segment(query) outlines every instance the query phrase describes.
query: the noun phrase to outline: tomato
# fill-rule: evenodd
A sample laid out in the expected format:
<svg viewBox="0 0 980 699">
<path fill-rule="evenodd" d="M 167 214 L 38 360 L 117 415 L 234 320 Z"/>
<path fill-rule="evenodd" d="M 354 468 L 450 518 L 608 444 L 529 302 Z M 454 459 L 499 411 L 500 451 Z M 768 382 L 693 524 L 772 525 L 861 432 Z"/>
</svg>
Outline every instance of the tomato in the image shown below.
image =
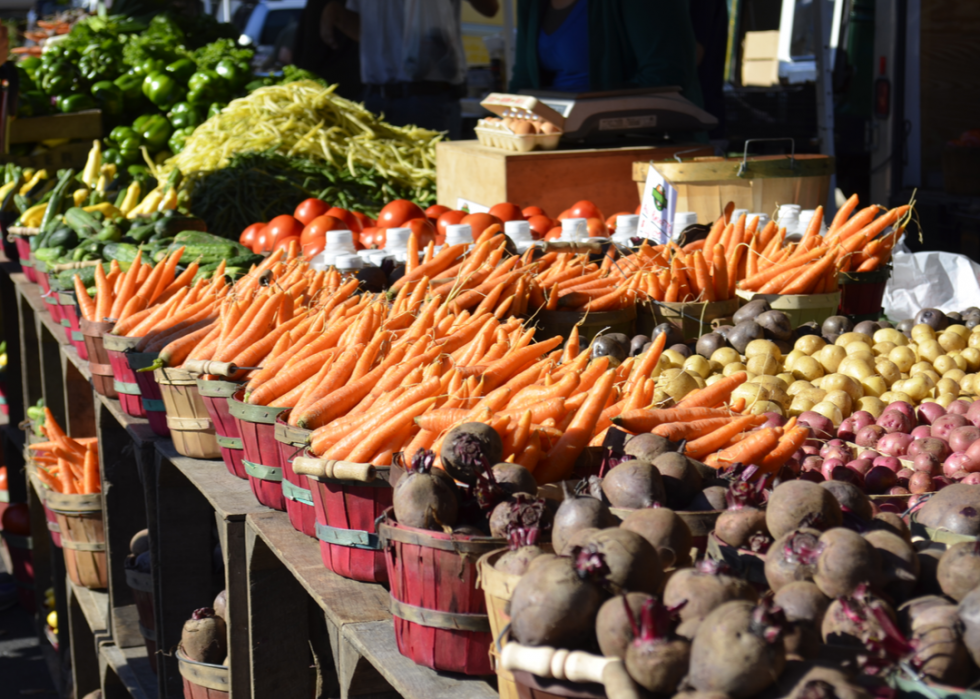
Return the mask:
<svg viewBox="0 0 980 699">
<path fill-rule="evenodd" d="M 545 211 L 541 207 L 535 206 L 529 206 L 522 209 L 522 214 L 526 219 L 530 219 L 533 216 L 547 215 Z"/>
<path fill-rule="evenodd" d="M 626 215 L 632 215 L 627 211 L 622 211 L 617 213 L 610 217 L 606 221 L 606 225 L 610 232 L 615 232 L 617 226 L 616 222 L 619 216 Z"/>
<path fill-rule="evenodd" d="M 258 223 L 253 223 L 244 230 L 240 236 L 239 243 L 250 249 L 252 249 L 255 240 L 259 232 L 264 228 L 266 224 L 260 222 Z"/>
<path fill-rule="evenodd" d="M 572 216 L 570 214 L 570 209 L 566 209 L 560 214 L 559 215 L 556 220 L 561 221 Z"/>
<path fill-rule="evenodd" d="M 300 237 L 296 236 L 288 236 L 277 241 L 274 245 L 274 250 L 282 248 L 286 249 L 288 252 L 289 246 L 292 242 L 296 242 L 297 246 L 301 246 L 301 241 Z"/>
<path fill-rule="evenodd" d="M 333 217 L 342 221 L 347 225 L 349 230 L 355 234 L 355 241 L 363 226 L 356 215 L 352 212 L 337 207 L 333 207 L 328 210 L 325 215 Z"/>
<path fill-rule="evenodd" d="M 547 241 L 557 240 L 560 238 L 562 231 L 562 227 L 558 226 L 549 230 L 545 235 L 543 239 Z"/>
<path fill-rule="evenodd" d="M 541 240 L 554 227 L 555 223 L 552 219 L 544 215 L 535 215 L 528 219 L 532 237 L 536 240 Z"/>
<path fill-rule="evenodd" d="M 383 249 L 386 242 L 386 229 L 377 227 L 368 227 L 362 230 L 360 237 L 360 241 L 364 249 Z"/>
<path fill-rule="evenodd" d="M 357 219 L 360 224 L 361 229 L 369 227 L 376 227 L 376 221 L 363 213 L 354 211 L 353 214 Z"/>
<path fill-rule="evenodd" d="M 446 233 L 446 227 L 449 225 L 454 225 L 458 224 L 467 216 L 466 212 L 457 210 L 450 210 L 440 215 L 436 223 L 437 233 L 444 241 Z"/>
<path fill-rule="evenodd" d="M 495 216 L 485 213 L 473 213 L 465 216 L 460 222 L 462 224 L 469 224 L 473 232 L 474 240 L 478 238 L 487 228 L 494 224 L 502 226 L 502 221 Z"/>
<path fill-rule="evenodd" d="M 303 257 L 307 260 L 312 260 L 317 255 L 325 249 L 325 238 L 321 238 L 302 246 L 301 248 Z"/>
<path fill-rule="evenodd" d="M 435 225 L 436 222 L 441 215 L 451 210 L 450 208 L 442 205 L 435 204 L 425 209 L 425 216 Z"/>
<path fill-rule="evenodd" d="M 637 206 L 635 211 L 635 215 L 640 215 L 642 208 L 642 203 Z"/>
<path fill-rule="evenodd" d="M 505 222 L 507 221 L 524 220 L 525 217 L 520 208 L 513 204 L 509 203 L 500 203 L 492 206 L 488 213 Z"/>
<path fill-rule="evenodd" d="M 603 219 L 605 218 L 595 204 L 587 200 L 582 200 L 574 204 L 569 210 L 569 216 L 573 218 L 586 218 L 584 219 L 595 218 Z"/>
<path fill-rule="evenodd" d="M 30 514 L 28 505 L 25 503 L 15 503 L 8 506 L 0 519 L 0 529 L 10 534 L 20 536 L 30 536 Z"/>
<path fill-rule="evenodd" d="M 403 226 L 407 221 L 418 218 L 425 218 L 425 212 L 416 204 L 407 200 L 400 199 L 388 203 L 380 212 L 377 223 L 379 227 L 387 228 Z"/>
<path fill-rule="evenodd" d="M 260 254 L 272 251 L 275 242 L 267 226 L 264 226 L 257 234 L 253 243 L 252 250 L 255 254 Z"/>
<path fill-rule="evenodd" d="M 0 492 L 8 489 L 8 482 L 7 467 L 3 465 L 0 469 Z"/>
<path fill-rule="evenodd" d="M 265 229 L 267 233 L 267 242 L 269 250 L 273 249 L 276 243 L 282 238 L 292 236 L 300 236 L 305 226 L 298 220 L 292 216 L 288 215 L 282 215 L 274 218 L 268 223 Z"/>
<path fill-rule="evenodd" d="M 602 219 L 596 218 L 589 218 L 587 221 L 588 237 L 606 237 L 608 234 L 608 230 L 606 225 Z"/>
<path fill-rule="evenodd" d="M 297 207 L 294 213 L 294 217 L 300 221 L 303 225 L 308 225 L 311 221 L 327 212 L 331 207 L 328 203 L 316 198 L 309 198 L 300 203 Z"/>
<path fill-rule="evenodd" d="M 428 218 L 424 219 L 415 219 L 408 221 L 406 227 L 411 229 L 418 239 L 419 252 L 422 252 L 429 243 L 435 241 L 437 237 L 436 228 Z"/>
<path fill-rule="evenodd" d="M 318 240 L 325 245 L 325 235 L 328 230 L 348 230 L 348 224 L 340 219 L 330 215 L 325 214 L 316 218 L 303 228 L 299 235 L 302 245 L 305 246 Z"/>
</svg>

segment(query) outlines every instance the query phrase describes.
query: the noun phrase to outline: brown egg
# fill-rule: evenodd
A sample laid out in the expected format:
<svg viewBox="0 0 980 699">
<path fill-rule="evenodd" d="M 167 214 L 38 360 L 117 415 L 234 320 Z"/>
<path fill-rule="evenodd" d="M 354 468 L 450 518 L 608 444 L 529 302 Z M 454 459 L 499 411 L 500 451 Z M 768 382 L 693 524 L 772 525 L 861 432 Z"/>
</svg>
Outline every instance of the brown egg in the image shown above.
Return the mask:
<svg viewBox="0 0 980 699">
<path fill-rule="evenodd" d="M 530 135 L 535 133 L 533 125 L 528 120 L 518 120 L 514 119 L 510 127 L 514 134 L 519 135 Z"/>
<path fill-rule="evenodd" d="M 556 134 L 561 133 L 561 130 L 555 125 L 550 122 L 544 122 L 541 129 L 541 133 L 548 134 Z"/>
</svg>

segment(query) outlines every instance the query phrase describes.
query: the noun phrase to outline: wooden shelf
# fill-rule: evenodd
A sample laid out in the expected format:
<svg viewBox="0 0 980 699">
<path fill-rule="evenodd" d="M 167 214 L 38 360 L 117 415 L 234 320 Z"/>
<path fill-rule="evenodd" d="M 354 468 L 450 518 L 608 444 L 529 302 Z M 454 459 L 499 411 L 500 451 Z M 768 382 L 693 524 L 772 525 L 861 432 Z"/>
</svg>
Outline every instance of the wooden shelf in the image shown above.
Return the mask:
<svg viewBox="0 0 980 699">
<path fill-rule="evenodd" d="M 78 601 L 90 629 L 92 633 L 97 635 L 107 633 L 108 624 L 109 594 L 105 591 L 93 590 L 74 584 L 69 578 L 67 584 L 72 588 L 72 594 Z"/>
<path fill-rule="evenodd" d="M 156 699 L 158 695 L 157 678 L 151 667 L 145 647 L 139 646 L 128 648 L 120 648 L 110 643 L 102 643 L 99 648 L 100 655 L 110 667 L 133 699 Z"/>
</svg>

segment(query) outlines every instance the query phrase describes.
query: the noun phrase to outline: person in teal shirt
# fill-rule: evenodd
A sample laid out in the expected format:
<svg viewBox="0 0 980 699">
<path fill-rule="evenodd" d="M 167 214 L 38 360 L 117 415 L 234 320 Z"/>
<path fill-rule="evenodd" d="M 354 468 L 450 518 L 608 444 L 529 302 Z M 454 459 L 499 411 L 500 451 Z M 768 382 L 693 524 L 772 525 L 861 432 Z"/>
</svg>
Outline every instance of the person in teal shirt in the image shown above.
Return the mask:
<svg viewBox="0 0 980 699">
<path fill-rule="evenodd" d="M 577 93 L 648 87 L 679 86 L 686 98 L 698 106 L 703 105 L 696 63 L 696 45 L 687 0 L 518 0 L 516 56 L 510 92 L 528 89 Z"/>
</svg>

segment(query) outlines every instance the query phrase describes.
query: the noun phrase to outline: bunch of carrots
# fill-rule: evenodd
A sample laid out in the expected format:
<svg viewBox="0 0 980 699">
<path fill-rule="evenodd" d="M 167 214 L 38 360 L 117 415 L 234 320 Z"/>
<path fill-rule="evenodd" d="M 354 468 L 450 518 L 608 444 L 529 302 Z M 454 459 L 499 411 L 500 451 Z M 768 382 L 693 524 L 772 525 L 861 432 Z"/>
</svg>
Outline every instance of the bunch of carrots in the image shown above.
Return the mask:
<svg viewBox="0 0 980 699">
<path fill-rule="evenodd" d="M 42 429 L 48 441 L 29 445 L 32 461 L 36 468 L 36 475 L 46 487 L 58 493 L 71 494 L 92 494 L 101 492 L 97 437 L 75 439 L 67 436 L 49 409 L 45 407 L 45 417 Z"/>
</svg>

